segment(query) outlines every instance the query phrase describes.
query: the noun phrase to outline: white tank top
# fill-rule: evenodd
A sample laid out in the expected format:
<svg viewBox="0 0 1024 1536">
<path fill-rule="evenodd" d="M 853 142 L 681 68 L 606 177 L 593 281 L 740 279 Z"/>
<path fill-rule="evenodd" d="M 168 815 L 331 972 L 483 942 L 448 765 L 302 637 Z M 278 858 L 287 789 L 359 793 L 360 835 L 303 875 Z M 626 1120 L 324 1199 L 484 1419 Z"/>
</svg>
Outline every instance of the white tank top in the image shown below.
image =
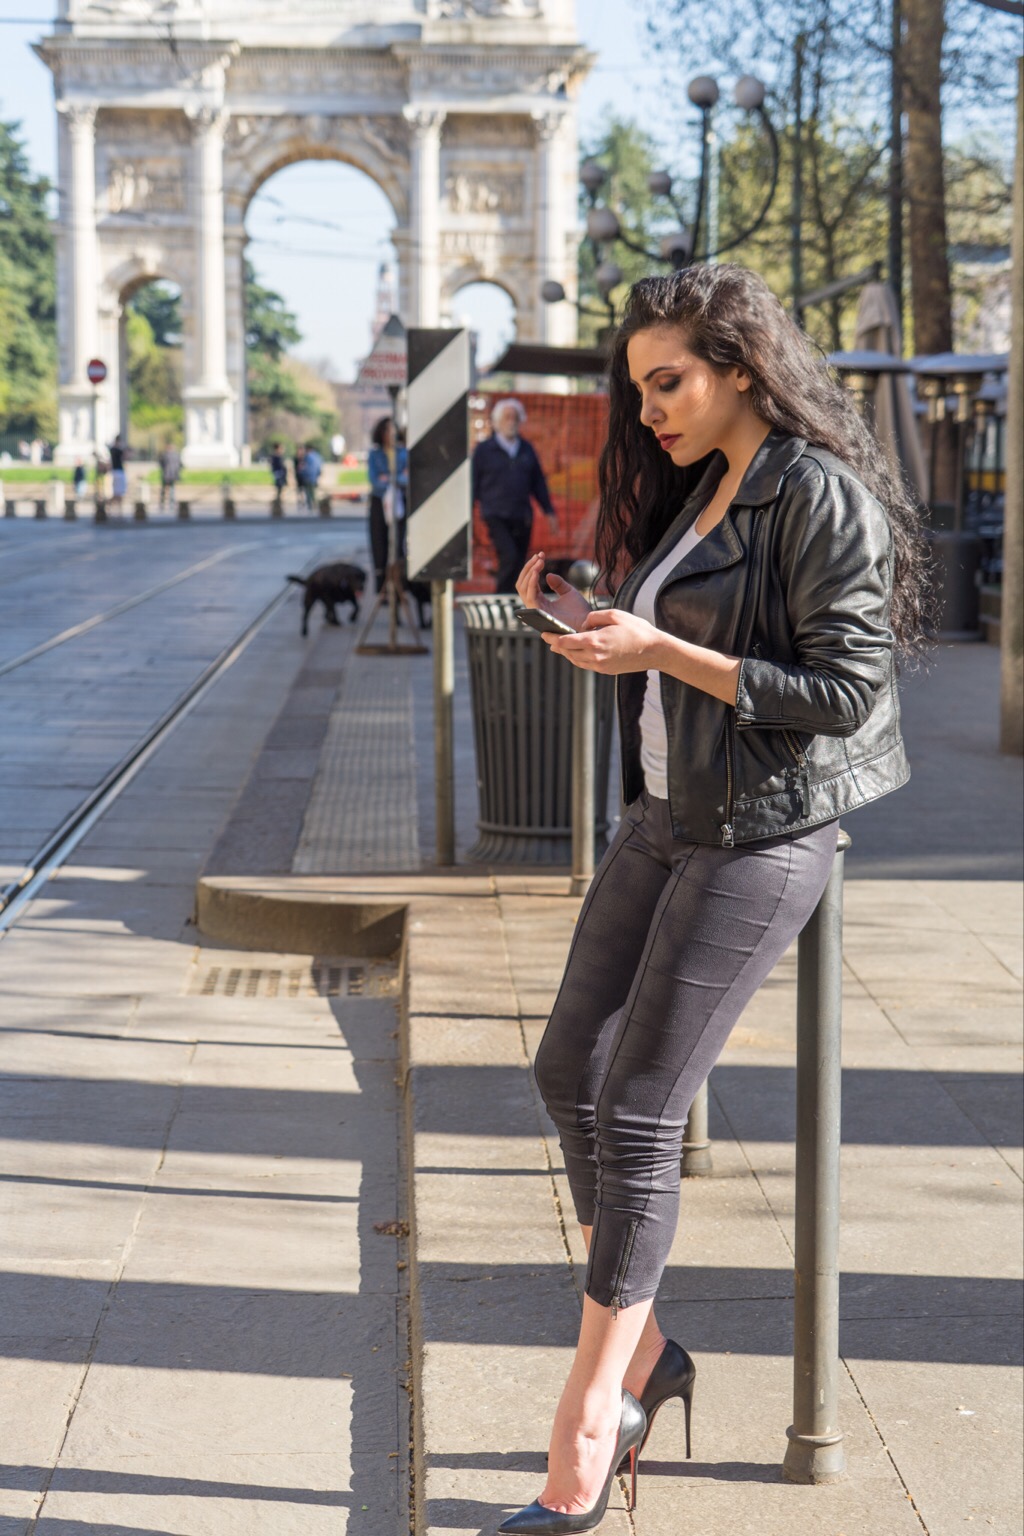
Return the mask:
<svg viewBox="0 0 1024 1536">
<path fill-rule="evenodd" d="M 658 799 L 668 799 L 667 768 L 667 737 L 661 693 L 661 672 L 649 669 L 640 723 L 641 741 L 641 761 L 648 793 Z M 656 626 L 655 599 L 659 588 L 672 569 L 701 541 L 702 535 L 696 531 L 694 522 L 649 574 L 638 591 L 631 610 L 637 615 Z"/>
</svg>

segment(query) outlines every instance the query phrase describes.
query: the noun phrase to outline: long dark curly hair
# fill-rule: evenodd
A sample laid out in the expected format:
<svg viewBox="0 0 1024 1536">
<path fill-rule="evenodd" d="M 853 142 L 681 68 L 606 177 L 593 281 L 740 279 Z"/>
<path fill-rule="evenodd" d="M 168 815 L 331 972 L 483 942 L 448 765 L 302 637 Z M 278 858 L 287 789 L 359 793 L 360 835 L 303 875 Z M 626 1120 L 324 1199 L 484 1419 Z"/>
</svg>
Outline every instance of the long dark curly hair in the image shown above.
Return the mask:
<svg viewBox="0 0 1024 1536">
<path fill-rule="evenodd" d="M 613 587 L 661 538 L 710 461 L 679 468 L 659 446 L 653 433 L 641 424 L 636 391 L 628 375 L 627 342 L 638 331 L 667 327 L 682 330 L 688 350 L 716 368 L 740 367 L 751 376 L 750 403 L 756 414 L 772 427 L 830 451 L 848 465 L 888 513 L 894 540 L 894 585 L 890 621 L 899 651 L 906 657 L 920 650 L 928 620 L 927 550 L 922 535 L 920 503 L 861 418 L 846 391 L 759 275 L 735 264 L 693 266 L 670 275 L 644 278 L 632 287 L 610 357 L 610 428 L 600 463 L 601 500 L 597 528 L 597 553 L 606 586 Z"/>
</svg>

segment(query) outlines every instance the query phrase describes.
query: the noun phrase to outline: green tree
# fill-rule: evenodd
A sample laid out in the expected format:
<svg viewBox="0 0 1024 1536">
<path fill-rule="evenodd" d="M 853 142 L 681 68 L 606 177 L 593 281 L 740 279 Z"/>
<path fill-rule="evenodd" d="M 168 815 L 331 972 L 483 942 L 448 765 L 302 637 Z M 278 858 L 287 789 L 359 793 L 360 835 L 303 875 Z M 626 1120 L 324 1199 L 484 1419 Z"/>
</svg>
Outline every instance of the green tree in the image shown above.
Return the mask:
<svg viewBox="0 0 1024 1536">
<path fill-rule="evenodd" d="M 282 296 L 260 284 L 251 262 L 245 261 L 245 310 L 249 437 L 255 447 L 262 449 L 276 436 L 293 440 L 322 430 L 323 424 L 315 397 L 301 386 L 285 365 L 286 350 L 303 338 L 296 317 L 287 307 Z"/>
<path fill-rule="evenodd" d="M 246 260 L 244 269 L 245 279 L 245 311 L 246 345 L 249 351 L 277 362 L 287 349 L 303 339 L 296 317 L 288 310 L 282 297 L 277 293 L 261 285 L 251 263 Z"/>
<path fill-rule="evenodd" d="M 794 64 L 798 39 L 802 38 L 804 65 L 804 111 L 811 128 L 809 152 L 821 151 L 817 164 L 808 165 L 804 202 L 803 237 L 827 268 L 831 248 L 836 266 L 850 241 L 845 224 L 863 217 L 863 230 L 852 243 L 862 246 L 871 235 L 870 259 L 886 258 L 890 83 L 894 72 L 892 0 L 853 5 L 844 0 L 731 0 L 728 6 L 688 0 L 634 0 L 646 17 L 651 41 L 666 64 L 666 102 L 686 102 L 680 84 L 697 71 L 721 70 L 734 79 L 754 67 L 769 86 L 768 111 L 782 131 L 792 121 Z M 955 111 L 962 122 L 979 117 L 1012 143 L 1020 23 L 973 0 L 902 0 L 904 29 L 894 62 L 908 120 L 904 148 L 904 205 L 908 210 L 909 291 L 907 308 L 923 335 L 906 341 L 920 351 L 950 328 L 950 284 L 941 271 L 946 249 L 936 238 L 943 198 L 952 191 L 942 120 Z M 829 229 L 836 209 L 847 207 L 841 226 Z M 782 277 L 781 238 L 777 217 L 778 273 Z M 804 274 L 803 289 L 815 286 L 813 271 Z M 790 297 L 792 284 L 779 282 L 776 291 Z M 834 335 L 837 325 L 834 311 L 826 325 Z"/>
<path fill-rule="evenodd" d="M 128 306 L 126 317 L 130 424 L 134 432 L 152 437 L 180 439 L 183 422 L 181 360 L 180 347 L 158 341 L 142 304 L 137 300 L 148 291 L 144 289 Z"/>
<path fill-rule="evenodd" d="M 130 302 L 130 307 L 135 313 L 144 317 L 148 323 L 155 345 L 164 348 L 180 346 L 182 338 L 180 295 L 177 289 L 166 283 L 158 281 L 150 283 L 139 289 Z"/>
<path fill-rule="evenodd" d="M 52 438 L 56 432 L 56 369 L 54 248 L 47 207 L 49 182 L 32 174 L 16 122 L 0 122 L 0 428 L 30 437 Z"/>
</svg>

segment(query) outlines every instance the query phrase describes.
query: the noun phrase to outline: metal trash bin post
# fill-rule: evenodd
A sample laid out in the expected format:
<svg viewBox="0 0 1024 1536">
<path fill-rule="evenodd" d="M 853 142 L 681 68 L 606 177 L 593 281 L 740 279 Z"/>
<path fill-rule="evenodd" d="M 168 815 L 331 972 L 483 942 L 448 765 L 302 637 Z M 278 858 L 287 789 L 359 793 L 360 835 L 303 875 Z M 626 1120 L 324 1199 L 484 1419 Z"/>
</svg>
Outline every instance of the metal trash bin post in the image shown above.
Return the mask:
<svg viewBox="0 0 1024 1536">
<path fill-rule="evenodd" d="M 538 634 L 520 624 L 513 614 L 519 599 L 504 594 L 460 597 L 457 602 L 465 621 L 479 796 L 479 837 L 468 858 L 482 862 L 569 863 L 572 852 L 572 700 L 574 667 L 551 652 Z M 611 678 L 595 678 L 595 835 L 599 842 L 606 839 L 609 763 L 614 710 L 614 686 Z"/>
<path fill-rule="evenodd" d="M 794 1272 L 793 1421 L 787 1430 L 788 1444 L 782 1468 L 786 1480 L 806 1484 L 828 1484 L 846 1476 L 842 1432 L 838 1426 L 839 1336 L 839 1270 L 842 965 L 842 931 L 844 855 L 852 841 L 840 827 L 835 858 L 824 893 L 798 939 L 796 1099 L 796 1143 Z M 683 1177 L 711 1172 L 711 1145 L 708 1135 L 708 1081 L 694 1098 L 685 1129 L 680 1168 Z"/>
<path fill-rule="evenodd" d="M 843 887 L 845 853 L 852 840 L 838 828 L 837 852 L 825 891 L 798 940 L 797 1009 L 794 1360 L 793 1416 L 782 1470 L 786 1480 L 808 1484 L 832 1483 L 845 1477 L 844 1437 L 838 1426 L 839 1336 L 839 1274 L 838 1270 L 840 1155 Z"/>
</svg>

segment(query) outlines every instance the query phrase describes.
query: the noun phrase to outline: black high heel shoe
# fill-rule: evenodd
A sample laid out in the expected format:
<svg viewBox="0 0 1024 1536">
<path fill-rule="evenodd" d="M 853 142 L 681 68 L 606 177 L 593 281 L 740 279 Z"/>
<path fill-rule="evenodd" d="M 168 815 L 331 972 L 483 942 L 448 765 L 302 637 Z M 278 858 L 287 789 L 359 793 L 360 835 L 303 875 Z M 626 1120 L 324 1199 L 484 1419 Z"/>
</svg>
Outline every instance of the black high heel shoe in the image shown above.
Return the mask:
<svg viewBox="0 0 1024 1536">
<path fill-rule="evenodd" d="M 612 1485 L 622 1463 L 631 1473 L 631 1497 L 629 1509 L 635 1509 L 637 1500 L 636 1487 L 639 1447 L 646 1433 L 646 1417 L 640 1403 L 627 1391 L 623 1390 L 619 1432 L 606 1482 L 594 1506 L 588 1511 L 577 1514 L 568 1514 L 552 1510 L 536 1501 L 505 1520 L 498 1528 L 500 1533 L 513 1533 L 517 1536 L 579 1536 L 596 1528 L 605 1515 Z"/>
<path fill-rule="evenodd" d="M 647 1442 L 654 1419 L 661 1406 L 673 1397 L 679 1397 L 684 1401 L 686 1458 L 691 1460 L 691 1408 L 696 1369 L 694 1362 L 685 1349 L 672 1340 L 667 1340 L 639 1400 L 645 1414 L 647 1425 L 640 1447 L 641 1452 Z M 625 1460 L 617 1470 L 622 1474 L 626 1469 Z"/>
</svg>

